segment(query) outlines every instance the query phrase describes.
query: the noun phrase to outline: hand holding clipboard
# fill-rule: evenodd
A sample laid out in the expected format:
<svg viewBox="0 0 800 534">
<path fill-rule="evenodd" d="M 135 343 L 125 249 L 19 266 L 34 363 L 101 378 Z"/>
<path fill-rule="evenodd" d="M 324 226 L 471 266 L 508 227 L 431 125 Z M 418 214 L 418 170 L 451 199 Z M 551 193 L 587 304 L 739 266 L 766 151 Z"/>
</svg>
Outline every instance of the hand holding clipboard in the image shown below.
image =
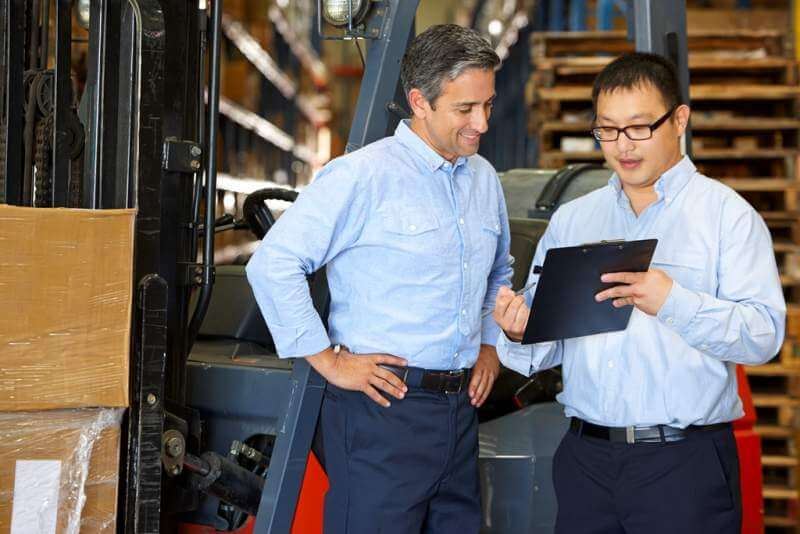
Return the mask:
<svg viewBox="0 0 800 534">
<path fill-rule="evenodd" d="M 530 314 L 525 304 L 506 304 L 506 310 L 497 310 L 507 323 L 519 325 L 521 319 L 528 315 L 522 342 L 526 344 L 557 340 L 622 330 L 626 329 L 633 308 L 625 305 L 627 300 L 612 306 L 603 300 L 610 298 L 632 298 L 622 290 L 608 291 L 625 282 L 612 276 L 613 281 L 601 282 L 601 276 L 611 273 L 645 273 L 648 269 L 657 243 L 655 239 L 625 242 L 605 242 L 576 246 L 550 249 L 547 253 L 533 299 Z M 498 293 L 498 302 L 508 298 L 508 289 Z M 604 297 L 599 303 L 595 296 Z"/>
</svg>

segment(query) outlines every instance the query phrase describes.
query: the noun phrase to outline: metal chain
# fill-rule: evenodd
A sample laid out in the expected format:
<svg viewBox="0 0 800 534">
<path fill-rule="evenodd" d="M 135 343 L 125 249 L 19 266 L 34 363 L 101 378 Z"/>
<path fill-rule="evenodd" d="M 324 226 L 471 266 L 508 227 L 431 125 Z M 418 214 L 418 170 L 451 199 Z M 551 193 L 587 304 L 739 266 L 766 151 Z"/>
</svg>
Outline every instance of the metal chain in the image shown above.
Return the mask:
<svg viewBox="0 0 800 534">
<path fill-rule="evenodd" d="M 54 123 L 54 116 L 51 112 L 49 115 L 37 123 L 34 149 L 35 181 L 35 190 L 34 207 L 48 207 L 51 205 L 53 181 L 50 162 Z"/>
</svg>

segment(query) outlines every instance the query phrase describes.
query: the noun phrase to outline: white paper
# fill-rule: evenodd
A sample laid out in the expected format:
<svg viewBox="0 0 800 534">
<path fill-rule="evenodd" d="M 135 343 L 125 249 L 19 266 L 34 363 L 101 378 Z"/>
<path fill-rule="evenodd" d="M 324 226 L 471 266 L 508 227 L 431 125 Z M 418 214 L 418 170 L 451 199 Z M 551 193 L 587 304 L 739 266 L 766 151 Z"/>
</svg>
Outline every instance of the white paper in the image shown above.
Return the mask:
<svg viewBox="0 0 800 534">
<path fill-rule="evenodd" d="M 16 460 L 12 515 L 10 534 L 55 534 L 56 530 L 61 470 L 61 462 L 57 460 Z"/>
</svg>

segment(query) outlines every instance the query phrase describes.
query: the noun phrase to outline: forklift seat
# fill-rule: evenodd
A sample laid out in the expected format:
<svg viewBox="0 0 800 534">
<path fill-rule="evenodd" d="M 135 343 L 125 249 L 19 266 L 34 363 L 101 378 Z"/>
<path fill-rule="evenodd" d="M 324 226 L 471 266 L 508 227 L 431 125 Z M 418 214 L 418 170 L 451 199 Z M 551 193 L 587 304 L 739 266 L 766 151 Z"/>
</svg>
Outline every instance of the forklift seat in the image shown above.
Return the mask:
<svg viewBox="0 0 800 534">
<path fill-rule="evenodd" d="M 215 286 L 206 316 L 200 328 L 199 335 L 204 338 L 225 338 L 256 343 L 274 352 L 274 344 L 254 297 L 251 287 L 248 283 L 243 265 L 221 265 L 216 267 L 216 275 Z"/>
</svg>

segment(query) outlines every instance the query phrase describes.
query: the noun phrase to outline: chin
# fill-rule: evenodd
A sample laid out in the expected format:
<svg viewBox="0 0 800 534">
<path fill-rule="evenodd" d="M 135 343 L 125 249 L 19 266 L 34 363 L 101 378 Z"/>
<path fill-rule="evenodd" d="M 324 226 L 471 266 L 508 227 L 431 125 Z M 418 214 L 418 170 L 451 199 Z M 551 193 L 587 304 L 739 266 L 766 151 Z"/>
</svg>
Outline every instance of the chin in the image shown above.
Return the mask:
<svg viewBox="0 0 800 534">
<path fill-rule="evenodd" d="M 471 146 L 463 147 L 459 150 L 459 154 L 457 155 L 464 157 L 468 157 L 474 155 L 478 152 L 479 149 L 479 145 L 475 144 L 477 145 Z"/>
<path fill-rule="evenodd" d="M 631 172 L 620 169 L 616 171 L 622 182 L 628 185 L 639 186 L 644 184 L 648 182 L 648 178 L 645 172 L 638 170 L 635 172 Z"/>
</svg>

